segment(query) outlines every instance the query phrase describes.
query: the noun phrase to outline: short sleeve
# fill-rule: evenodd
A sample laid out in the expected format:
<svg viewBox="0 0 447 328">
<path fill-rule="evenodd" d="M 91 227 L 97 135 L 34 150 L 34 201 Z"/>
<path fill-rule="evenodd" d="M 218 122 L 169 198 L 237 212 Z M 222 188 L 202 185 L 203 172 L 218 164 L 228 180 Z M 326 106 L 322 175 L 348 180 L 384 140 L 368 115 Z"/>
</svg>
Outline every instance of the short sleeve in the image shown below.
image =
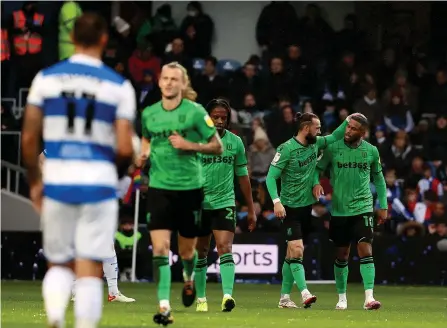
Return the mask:
<svg viewBox="0 0 447 328">
<path fill-rule="evenodd" d="M 247 159 L 244 146 L 241 139 L 237 137 L 237 150 L 235 160 L 235 172 L 236 176 L 244 176 L 248 175 L 247 163 Z"/>
<path fill-rule="evenodd" d="M 195 114 L 194 121 L 195 119 L 195 124 L 194 124 L 197 129 L 203 140 L 209 141 L 216 133 L 216 129 L 213 122 L 211 118 L 206 111 L 202 106 L 198 105 L 198 107 Z"/>
<path fill-rule="evenodd" d="M 128 120 L 132 122 L 135 120 L 136 110 L 136 100 L 135 93 L 134 89 L 131 84 L 127 79 L 121 87 L 121 92 L 117 108 L 116 119 L 123 119 Z"/>
<path fill-rule="evenodd" d="M 271 165 L 278 168 L 282 170 L 283 169 L 285 168 L 290 158 L 290 152 L 288 148 L 284 145 L 280 145 L 277 149 L 277 151 L 271 163 Z"/>
<path fill-rule="evenodd" d="M 372 150 L 372 155 L 371 172 L 374 174 L 382 172 L 382 166 L 379 153 L 377 147 L 373 147 Z"/>
<path fill-rule="evenodd" d="M 44 79 L 43 75 L 40 71 L 34 78 L 28 93 L 27 102 L 28 104 L 36 106 L 40 108 L 42 108 L 44 101 L 44 91 L 43 93 Z"/>
</svg>

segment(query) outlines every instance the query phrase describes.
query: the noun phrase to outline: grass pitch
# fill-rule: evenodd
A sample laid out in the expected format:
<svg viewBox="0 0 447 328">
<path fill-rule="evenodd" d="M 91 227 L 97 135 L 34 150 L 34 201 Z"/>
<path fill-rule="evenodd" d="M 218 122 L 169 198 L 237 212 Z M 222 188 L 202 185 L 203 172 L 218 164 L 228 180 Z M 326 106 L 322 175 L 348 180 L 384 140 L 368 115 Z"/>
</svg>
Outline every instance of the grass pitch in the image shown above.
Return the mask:
<svg viewBox="0 0 447 328">
<path fill-rule="evenodd" d="M 183 308 L 180 298 L 181 284 L 174 284 L 172 291 L 172 304 L 175 323 L 167 327 L 202 328 L 232 328 L 243 327 L 262 328 L 273 327 L 277 328 L 290 327 L 339 328 L 347 327 L 364 328 L 375 327 L 410 328 L 435 328 L 447 327 L 447 287 L 403 287 L 381 286 L 376 287 L 375 296 L 383 304 L 379 311 L 363 311 L 364 295 L 362 285 L 348 284 L 348 300 L 349 310 L 337 312 L 334 308 L 338 298 L 333 285 L 309 285 L 310 291 L 318 296 L 318 301 L 309 309 L 277 309 L 280 285 L 248 285 L 236 284 L 234 296 L 236 301 L 236 308 L 230 313 L 221 313 L 220 308 L 222 296 L 220 284 L 210 283 L 207 288 L 209 313 L 195 313 L 195 304 L 190 308 Z M 1 282 L 1 327 L 6 328 L 30 328 L 45 327 L 45 316 L 41 294 L 41 282 Z M 136 298 L 137 302 L 128 304 L 120 303 L 107 303 L 106 296 L 101 327 L 120 327 L 124 328 L 147 327 L 157 327 L 151 320 L 157 305 L 154 283 L 146 284 L 120 284 L 120 290 L 127 296 Z M 71 303 L 67 315 L 68 327 L 73 327 L 73 307 Z M 298 304 L 300 299 L 295 287 L 292 297 Z"/>
</svg>

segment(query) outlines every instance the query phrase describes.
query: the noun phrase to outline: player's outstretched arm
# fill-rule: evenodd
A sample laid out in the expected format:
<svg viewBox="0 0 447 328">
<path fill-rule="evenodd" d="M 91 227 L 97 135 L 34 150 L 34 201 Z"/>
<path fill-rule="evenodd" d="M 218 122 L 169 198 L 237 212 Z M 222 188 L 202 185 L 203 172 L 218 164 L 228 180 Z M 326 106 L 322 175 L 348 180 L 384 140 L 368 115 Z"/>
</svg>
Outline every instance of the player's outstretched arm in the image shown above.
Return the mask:
<svg viewBox="0 0 447 328">
<path fill-rule="evenodd" d="M 377 194 L 379 203 L 379 218 L 381 222 L 387 219 L 387 208 L 388 210 L 387 198 L 386 183 L 383 175 L 381 162 L 380 161 L 380 156 L 378 151 L 376 147 L 373 147 L 373 161 L 371 167 L 372 180 L 374 185 L 376 189 Z"/>
<path fill-rule="evenodd" d="M 324 193 L 324 191 L 320 184 L 320 177 L 321 173 L 325 171 L 329 165 L 330 165 L 332 156 L 330 148 L 326 148 L 328 149 L 325 149 L 316 166 L 313 178 L 313 193 L 314 197 L 318 200 Z"/>
</svg>

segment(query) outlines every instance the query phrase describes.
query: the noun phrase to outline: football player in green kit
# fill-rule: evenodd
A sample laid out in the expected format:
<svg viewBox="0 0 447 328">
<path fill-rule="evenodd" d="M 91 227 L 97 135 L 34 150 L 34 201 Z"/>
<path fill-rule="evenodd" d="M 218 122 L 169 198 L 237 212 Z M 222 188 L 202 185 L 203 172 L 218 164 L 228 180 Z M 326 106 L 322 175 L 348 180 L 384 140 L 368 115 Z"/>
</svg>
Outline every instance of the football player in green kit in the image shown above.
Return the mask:
<svg viewBox="0 0 447 328">
<path fill-rule="evenodd" d="M 312 205 L 320 195 L 312 195 L 313 187 L 320 182 L 314 174 L 319 150 L 323 149 L 332 143 L 343 138 L 347 124 L 353 116 L 362 114 L 352 114 L 329 136 L 319 137 L 321 126 L 318 116 L 311 113 L 296 113 L 295 120 L 297 127 L 297 134 L 293 137 L 278 147 L 277 152 L 271 164 L 267 177 L 267 187 L 274 204 L 274 210 L 276 217 L 282 220 L 282 229 L 287 245 L 287 253 L 282 269 L 282 279 L 281 295 L 278 308 L 297 308 L 296 304 L 289 298 L 295 280 L 302 297 L 303 306 L 307 308 L 317 301 L 316 296 L 311 294 L 307 288 L 303 263 L 303 254 L 304 250 L 303 237 L 307 235 L 311 225 L 311 217 Z M 281 178 L 281 196 L 278 195 L 276 180 Z"/>
<path fill-rule="evenodd" d="M 196 293 L 193 281 L 193 273 L 197 258 L 196 245 L 198 224 L 203 198 L 203 180 L 200 159 L 197 153 L 218 155 L 222 153 L 222 144 L 213 122 L 203 107 L 194 101 L 197 95 L 191 87 L 187 73 L 184 67 L 174 62 L 163 66 L 159 82 L 162 95 L 161 101 L 145 109 L 142 114 L 143 134 L 140 157 L 137 165 L 141 166 L 150 154 L 149 186 L 147 194 L 147 217 L 153 251 L 153 265 L 157 282 L 157 290 L 160 310 L 154 316 L 155 323 L 165 325 L 173 323 L 170 302 L 171 272 L 169 261 L 170 241 L 172 232 L 178 232 L 179 253 L 183 263 L 184 287 L 182 293 L 182 301 L 185 306 L 191 306 L 194 302 Z"/>
<path fill-rule="evenodd" d="M 252 192 L 247 167 L 247 160 L 243 143 L 241 138 L 229 131 L 228 128 L 231 116 L 231 108 L 227 101 L 220 99 L 214 99 L 207 106 L 207 110 L 217 129 L 223 144 L 223 155 L 202 155 L 203 174 L 205 179 L 204 190 L 204 199 L 201 220 L 201 227 L 199 231 L 197 244 L 198 258 L 194 273 L 195 284 L 197 292 L 197 303 L 196 312 L 208 312 L 206 293 L 207 256 L 209 251 L 211 237 L 212 233 L 215 239 L 220 262 L 220 270 L 223 291 L 222 312 L 230 312 L 237 304 L 232 296 L 235 277 L 235 266 L 232 254 L 232 247 L 236 224 L 236 217 L 234 183 L 234 177 L 237 177 L 248 207 L 248 223 L 250 232 L 256 227 L 256 216 L 253 205 Z"/>
<path fill-rule="evenodd" d="M 317 165 L 315 176 L 329 168 L 331 183 L 333 190 L 329 235 L 336 248 L 334 272 L 339 299 L 335 309 L 343 310 L 347 309 L 347 301 L 346 294 L 348 274 L 348 261 L 352 242 L 357 243 L 357 251 L 360 258 L 360 270 L 363 281 L 365 295 L 364 310 L 375 310 L 381 308 L 381 303 L 375 300 L 373 296 L 375 269 L 372 253 L 373 229 L 373 198 L 370 188 L 371 177 L 376 188 L 380 207 L 378 212 L 379 224 L 387 219 L 387 198 L 386 187 L 379 155 L 377 148 L 363 139 L 369 123 L 365 117 L 356 116 L 352 118 L 347 126 L 344 139 L 329 145 Z M 323 188 L 318 185 L 314 187 L 314 193 L 319 194 Z"/>
</svg>

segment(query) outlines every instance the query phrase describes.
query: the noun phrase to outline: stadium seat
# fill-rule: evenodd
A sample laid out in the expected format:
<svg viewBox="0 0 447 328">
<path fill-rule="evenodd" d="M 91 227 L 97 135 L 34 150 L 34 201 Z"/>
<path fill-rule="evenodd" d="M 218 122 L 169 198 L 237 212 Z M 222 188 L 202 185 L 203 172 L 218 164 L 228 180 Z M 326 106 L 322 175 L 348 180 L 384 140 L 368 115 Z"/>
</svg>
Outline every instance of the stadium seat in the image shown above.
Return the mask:
<svg viewBox="0 0 447 328">
<path fill-rule="evenodd" d="M 199 58 L 195 58 L 193 61 L 193 68 L 196 73 L 200 73 L 203 72 L 205 66 L 205 62 L 204 59 Z"/>
<path fill-rule="evenodd" d="M 242 67 L 241 63 L 235 60 L 229 59 L 225 59 L 223 60 L 219 60 L 217 64 L 217 69 L 219 74 L 224 74 L 231 73 L 236 71 Z"/>
</svg>

